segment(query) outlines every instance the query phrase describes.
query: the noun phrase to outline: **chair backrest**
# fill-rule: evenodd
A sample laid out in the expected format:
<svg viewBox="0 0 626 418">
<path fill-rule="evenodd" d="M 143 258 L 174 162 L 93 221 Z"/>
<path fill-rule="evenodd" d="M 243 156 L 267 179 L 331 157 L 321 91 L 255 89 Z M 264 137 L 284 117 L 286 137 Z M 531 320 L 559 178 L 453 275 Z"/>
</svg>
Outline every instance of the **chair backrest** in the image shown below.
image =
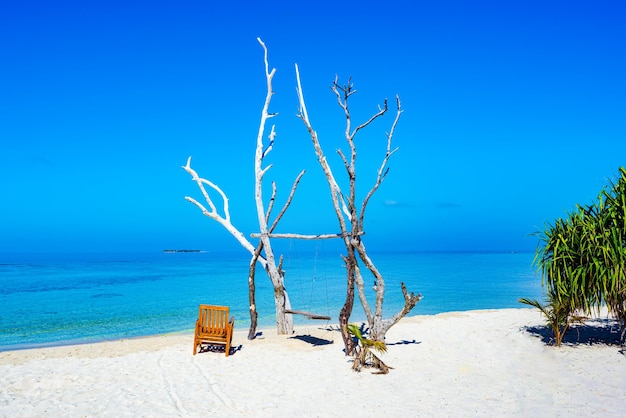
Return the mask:
<svg viewBox="0 0 626 418">
<path fill-rule="evenodd" d="M 229 308 L 224 306 L 200 305 L 198 318 L 200 323 L 201 332 L 209 334 L 221 334 L 225 332 L 228 322 Z"/>
</svg>

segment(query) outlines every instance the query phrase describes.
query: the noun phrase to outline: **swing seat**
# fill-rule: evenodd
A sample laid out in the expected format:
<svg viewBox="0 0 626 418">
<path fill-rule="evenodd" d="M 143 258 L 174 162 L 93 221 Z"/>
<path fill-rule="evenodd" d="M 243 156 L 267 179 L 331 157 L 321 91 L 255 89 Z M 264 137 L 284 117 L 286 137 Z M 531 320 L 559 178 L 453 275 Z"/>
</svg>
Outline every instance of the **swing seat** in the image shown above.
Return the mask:
<svg viewBox="0 0 626 418">
<path fill-rule="evenodd" d="M 195 325 L 194 340 L 193 355 L 196 355 L 197 349 L 204 343 L 225 345 L 225 356 L 229 355 L 234 327 L 234 316 L 228 320 L 229 308 L 224 306 L 199 305 L 199 311 L 198 318 Z"/>
<path fill-rule="evenodd" d="M 285 310 L 285 313 L 290 314 L 297 314 L 302 315 L 306 317 L 310 320 L 329 320 L 332 318 L 329 316 L 321 315 L 303 311 L 293 310 Z"/>
</svg>

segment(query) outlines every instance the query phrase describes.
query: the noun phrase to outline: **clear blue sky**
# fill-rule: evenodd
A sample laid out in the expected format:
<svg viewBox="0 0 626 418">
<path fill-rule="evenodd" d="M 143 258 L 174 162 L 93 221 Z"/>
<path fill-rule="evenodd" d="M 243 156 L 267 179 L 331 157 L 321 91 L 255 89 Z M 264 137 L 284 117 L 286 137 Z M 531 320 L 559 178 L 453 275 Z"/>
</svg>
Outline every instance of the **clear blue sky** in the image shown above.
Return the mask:
<svg viewBox="0 0 626 418">
<path fill-rule="evenodd" d="M 359 93 L 352 97 L 354 122 L 364 121 L 384 98 L 400 94 L 404 110 L 394 141 L 401 150 L 391 159 L 389 176 L 371 203 L 366 219 L 367 247 L 373 249 L 441 250 L 534 250 L 537 238 L 527 236 L 579 204 L 589 203 L 626 160 L 626 3 L 619 1 L 471 1 L 248 2 L 163 1 L 41 2 L 4 2 L 0 9 L 0 252 L 87 251 L 159 251 L 165 248 L 238 249 L 236 241 L 184 199 L 185 194 L 201 197 L 182 166 L 191 154 L 197 172 L 220 185 L 229 196 L 234 223 L 246 234 L 257 230 L 253 193 L 253 159 L 257 128 L 265 94 L 263 52 L 255 37 L 262 37 L 269 49 L 271 66 L 277 68 L 273 106 L 278 134 L 266 183 L 276 179 L 281 203 L 299 169 L 308 169 L 280 231 L 315 233 L 338 231 L 327 188 L 305 130 L 296 116 L 294 62 L 299 64 L 311 118 L 338 176 L 344 174 L 334 149 L 344 147 L 342 114 L 329 87 L 336 74 L 345 81 L 350 75 Z M 369 188 L 383 152 L 391 113 L 358 137 L 359 159 L 357 170 L 362 194 Z"/>
</svg>

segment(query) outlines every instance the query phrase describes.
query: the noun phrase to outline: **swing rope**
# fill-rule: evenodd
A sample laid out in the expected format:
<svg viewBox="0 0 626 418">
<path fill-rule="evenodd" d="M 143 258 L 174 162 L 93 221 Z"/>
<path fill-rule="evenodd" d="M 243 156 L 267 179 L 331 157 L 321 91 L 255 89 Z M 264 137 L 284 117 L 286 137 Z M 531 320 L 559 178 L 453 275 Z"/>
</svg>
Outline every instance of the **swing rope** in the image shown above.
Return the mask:
<svg viewBox="0 0 626 418">
<path fill-rule="evenodd" d="M 293 309 L 289 309 L 284 312 L 290 314 L 296 314 L 305 316 L 308 320 L 323 320 L 330 321 L 331 317 L 328 315 L 324 315 L 298 310 Z M 311 306 L 313 298 L 316 283 L 317 275 L 317 261 L 319 254 L 319 245 L 316 245 L 315 255 L 314 259 L 313 268 L 313 275 L 309 295 L 309 307 Z M 327 278 L 325 274 L 325 284 L 326 300 L 327 312 L 328 310 L 328 289 Z M 292 240 L 290 244 L 290 254 L 291 254 L 294 246 Z M 300 293 L 303 294 L 302 289 L 302 284 L 301 282 L 300 287 L 301 290 Z M 291 256 L 289 258 L 289 265 L 291 265 Z M 297 268 L 298 273 L 301 271 Z"/>
</svg>

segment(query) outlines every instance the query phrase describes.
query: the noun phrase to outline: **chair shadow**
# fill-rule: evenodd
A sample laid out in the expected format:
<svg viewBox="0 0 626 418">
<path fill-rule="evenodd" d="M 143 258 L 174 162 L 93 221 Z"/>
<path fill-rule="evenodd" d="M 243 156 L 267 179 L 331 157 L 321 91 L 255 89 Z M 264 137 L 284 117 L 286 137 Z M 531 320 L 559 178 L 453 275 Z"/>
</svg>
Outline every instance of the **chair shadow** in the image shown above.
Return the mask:
<svg viewBox="0 0 626 418">
<path fill-rule="evenodd" d="M 206 353 L 208 352 L 225 354 L 225 345 L 214 344 L 210 344 L 204 343 L 199 347 L 198 353 Z M 234 355 L 238 352 L 242 350 L 242 345 L 236 346 L 230 346 L 229 356 Z"/>
<path fill-rule="evenodd" d="M 585 324 L 577 325 L 572 325 L 565 334 L 561 344 L 572 346 L 585 345 L 601 345 L 616 346 L 623 347 L 620 351 L 624 355 L 624 345 L 621 340 L 621 333 L 616 320 L 607 318 L 599 318 L 585 321 Z M 545 325 L 540 326 L 523 327 L 524 330 L 536 337 L 540 338 L 543 343 L 547 345 L 554 345 L 554 338 L 552 330 L 549 326 Z"/>
</svg>

